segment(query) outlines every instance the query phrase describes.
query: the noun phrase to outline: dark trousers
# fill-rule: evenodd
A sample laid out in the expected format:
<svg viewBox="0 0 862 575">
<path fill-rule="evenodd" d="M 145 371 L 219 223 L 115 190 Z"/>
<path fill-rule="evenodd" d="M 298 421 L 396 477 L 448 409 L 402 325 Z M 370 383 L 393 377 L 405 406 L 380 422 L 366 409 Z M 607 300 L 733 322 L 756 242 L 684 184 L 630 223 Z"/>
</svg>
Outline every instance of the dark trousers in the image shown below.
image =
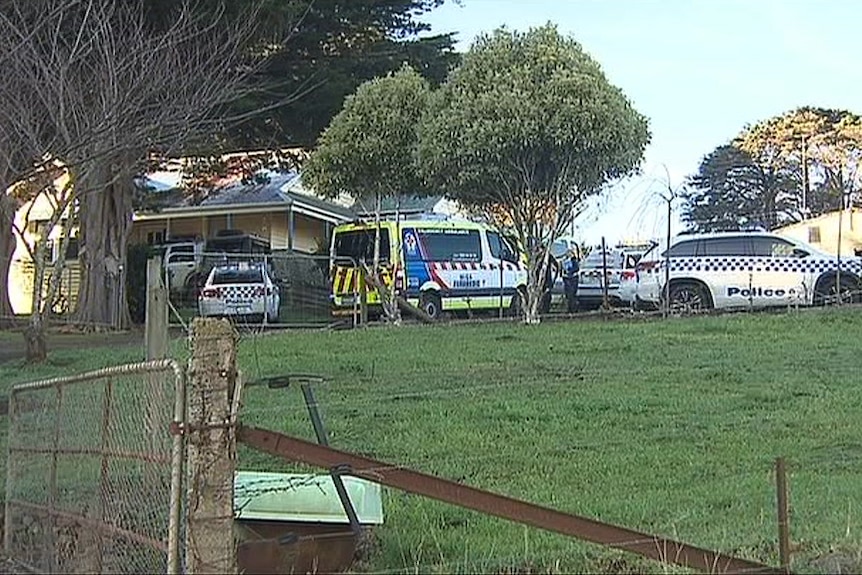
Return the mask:
<svg viewBox="0 0 862 575">
<path fill-rule="evenodd" d="M 578 307 L 577 296 L 578 280 L 575 276 L 570 278 L 566 277 L 564 280 L 564 287 L 568 313 L 573 313 L 577 311 Z"/>
</svg>

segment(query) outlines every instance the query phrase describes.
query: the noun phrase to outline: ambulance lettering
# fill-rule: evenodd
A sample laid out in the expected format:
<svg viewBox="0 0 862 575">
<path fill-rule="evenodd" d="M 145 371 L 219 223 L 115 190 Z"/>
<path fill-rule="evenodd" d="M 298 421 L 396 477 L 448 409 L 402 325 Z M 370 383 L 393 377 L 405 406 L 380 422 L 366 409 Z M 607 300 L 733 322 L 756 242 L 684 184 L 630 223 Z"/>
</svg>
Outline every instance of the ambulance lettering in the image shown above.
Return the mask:
<svg viewBox="0 0 862 575">
<path fill-rule="evenodd" d="M 484 287 L 486 283 L 486 279 L 475 278 L 469 274 L 462 274 L 453 280 L 452 285 L 454 289 L 476 289 Z"/>
</svg>

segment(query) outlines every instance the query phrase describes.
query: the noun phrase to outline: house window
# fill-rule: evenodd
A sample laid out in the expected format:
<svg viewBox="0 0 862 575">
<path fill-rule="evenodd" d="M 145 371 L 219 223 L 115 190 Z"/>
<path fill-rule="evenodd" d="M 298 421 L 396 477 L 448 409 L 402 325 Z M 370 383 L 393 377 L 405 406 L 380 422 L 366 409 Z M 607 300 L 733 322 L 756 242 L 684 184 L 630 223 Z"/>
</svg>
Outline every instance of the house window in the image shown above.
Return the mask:
<svg viewBox="0 0 862 575">
<path fill-rule="evenodd" d="M 163 230 L 153 232 L 147 232 L 147 244 L 152 246 L 153 245 L 160 245 L 164 243 L 165 239 L 165 231 Z"/>
<path fill-rule="evenodd" d="M 79 241 L 77 237 L 70 237 L 66 245 L 65 254 L 65 261 L 73 260 L 77 260 L 79 255 Z"/>
<path fill-rule="evenodd" d="M 49 224 L 49 220 L 45 219 L 37 219 L 27 222 L 27 232 L 32 235 L 36 236 L 40 236 L 47 229 Z"/>
<path fill-rule="evenodd" d="M 808 228 L 808 239 L 809 243 L 820 243 L 821 239 L 820 226 L 813 226 Z"/>
</svg>

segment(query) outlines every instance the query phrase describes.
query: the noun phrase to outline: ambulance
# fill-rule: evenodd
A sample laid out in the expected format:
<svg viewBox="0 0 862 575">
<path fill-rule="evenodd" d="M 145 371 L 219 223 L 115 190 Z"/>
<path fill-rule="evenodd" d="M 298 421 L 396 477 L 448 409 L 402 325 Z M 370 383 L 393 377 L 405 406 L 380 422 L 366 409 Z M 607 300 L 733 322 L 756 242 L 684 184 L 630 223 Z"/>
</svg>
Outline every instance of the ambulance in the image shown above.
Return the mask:
<svg viewBox="0 0 862 575">
<path fill-rule="evenodd" d="M 434 319 L 440 318 L 444 312 L 472 312 L 505 310 L 513 314 L 519 313 L 527 280 L 527 269 L 521 254 L 512 241 L 495 229 L 479 223 L 458 219 L 421 218 L 404 220 L 389 220 L 380 222 L 380 253 L 381 277 L 388 287 L 395 281 L 395 291 L 413 305 L 417 306 Z M 332 313 L 337 316 L 355 314 L 363 291 L 361 283 L 365 282 L 365 299 L 372 314 L 381 312 L 380 294 L 364 279 L 366 270 L 372 270 L 377 226 L 374 222 L 341 224 L 333 232 L 330 255 Z"/>
</svg>

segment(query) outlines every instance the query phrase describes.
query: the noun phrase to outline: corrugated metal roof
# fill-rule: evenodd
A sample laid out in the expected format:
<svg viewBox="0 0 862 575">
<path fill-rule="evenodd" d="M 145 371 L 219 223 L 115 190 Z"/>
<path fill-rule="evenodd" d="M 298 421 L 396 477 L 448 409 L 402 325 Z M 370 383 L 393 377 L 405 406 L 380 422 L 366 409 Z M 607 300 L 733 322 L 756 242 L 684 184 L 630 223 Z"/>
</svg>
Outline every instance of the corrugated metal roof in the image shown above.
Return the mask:
<svg viewBox="0 0 862 575">
<path fill-rule="evenodd" d="M 313 196 L 302 186 L 301 177 L 297 172 L 270 172 L 256 182 L 237 182 L 211 190 L 201 202 L 195 203 L 193 196 L 176 190 L 168 193 L 164 192 L 149 194 L 146 200 L 146 211 L 164 212 L 169 213 L 174 210 L 181 210 L 187 212 L 197 209 L 203 214 L 214 209 L 228 209 L 232 207 L 249 209 L 259 205 L 271 210 L 281 204 L 287 207 L 293 205 L 306 207 L 314 211 L 326 212 L 347 220 L 355 219 L 356 215 L 354 211 L 341 205 Z"/>
</svg>

